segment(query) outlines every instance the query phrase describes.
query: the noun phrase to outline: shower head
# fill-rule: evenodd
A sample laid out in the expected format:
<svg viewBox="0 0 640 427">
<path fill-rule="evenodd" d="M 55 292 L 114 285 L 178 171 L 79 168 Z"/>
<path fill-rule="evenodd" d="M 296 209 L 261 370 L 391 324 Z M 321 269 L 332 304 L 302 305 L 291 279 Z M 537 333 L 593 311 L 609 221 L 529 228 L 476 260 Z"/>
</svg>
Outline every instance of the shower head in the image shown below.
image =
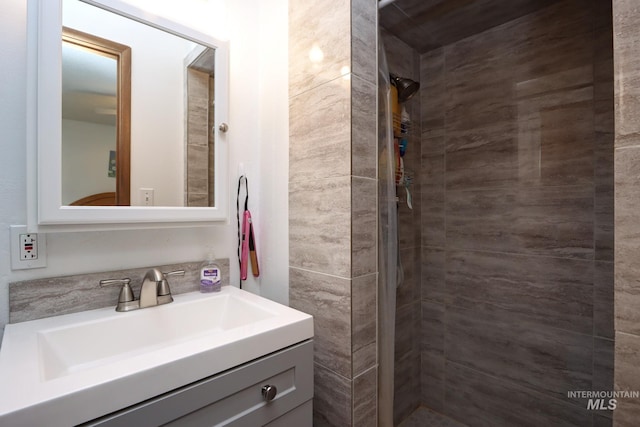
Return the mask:
<svg viewBox="0 0 640 427">
<path fill-rule="evenodd" d="M 391 83 L 397 88 L 398 94 L 398 102 L 404 102 L 412 98 L 416 94 L 419 89 L 420 85 L 419 83 L 407 78 L 399 77 L 393 74 L 390 74 Z"/>
</svg>

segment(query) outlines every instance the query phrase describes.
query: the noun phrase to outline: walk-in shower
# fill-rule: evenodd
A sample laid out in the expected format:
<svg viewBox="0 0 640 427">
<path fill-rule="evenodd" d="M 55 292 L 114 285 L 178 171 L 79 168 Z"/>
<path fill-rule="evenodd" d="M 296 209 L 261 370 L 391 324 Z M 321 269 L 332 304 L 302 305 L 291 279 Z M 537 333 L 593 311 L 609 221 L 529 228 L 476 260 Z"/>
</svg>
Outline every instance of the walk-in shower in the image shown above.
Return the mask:
<svg viewBox="0 0 640 427">
<path fill-rule="evenodd" d="M 613 58 L 611 1 L 487 0 L 469 2 L 396 0 L 380 8 L 379 98 L 380 270 L 379 297 L 379 426 L 432 424 L 436 418 L 455 426 L 612 425 L 612 411 L 589 411 L 585 403 L 568 397 L 574 390 L 613 390 Z M 403 126 L 394 128 L 387 93 L 393 81 L 398 92 L 397 110 L 402 110 Z M 399 185 L 394 171 L 399 159 L 414 178 Z M 420 90 L 411 99 L 400 96 L 411 84 L 396 75 L 420 83 Z M 403 283 L 396 288 L 396 284 L 397 253 L 402 261 Z"/>
</svg>

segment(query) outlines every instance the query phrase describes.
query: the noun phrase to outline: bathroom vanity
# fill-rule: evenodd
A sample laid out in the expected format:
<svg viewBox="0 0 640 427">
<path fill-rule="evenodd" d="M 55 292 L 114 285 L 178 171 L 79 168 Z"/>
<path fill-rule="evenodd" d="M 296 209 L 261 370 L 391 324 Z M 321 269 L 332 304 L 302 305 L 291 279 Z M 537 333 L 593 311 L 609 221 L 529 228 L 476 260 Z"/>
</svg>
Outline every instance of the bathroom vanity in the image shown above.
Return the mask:
<svg viewBox="0 0 640 427">
<path fill-rule="evenodd" d="M 118 312 L 112 307 L 6 325 L 0 355 L 0 425 L 21 426 L 47 425 L 52 427 L 74 425 L 135 426 L 178 425 L 182 426 L 223 425 L 252 426 L 311 425 L 311 400 L 313 396 L 313 321 L 311 316 L 232 286 L 225 286 L 221 292 L 212 294 L 193 292 L 175 295 L 173 303 L 129 312 Z"/>
<path fill-rule="evenodd" d="M 161 425 L 185 427 L 190 426 L 232 425 L 249 427 L 260 426 L 311 426 L 312 414 L 313 376 L 313 345 L 310 340 L 240 366 L 220 374 L 202 380 L 98 419 L 82 424 L 82 426 L 157 426 Z"/>
</svg>

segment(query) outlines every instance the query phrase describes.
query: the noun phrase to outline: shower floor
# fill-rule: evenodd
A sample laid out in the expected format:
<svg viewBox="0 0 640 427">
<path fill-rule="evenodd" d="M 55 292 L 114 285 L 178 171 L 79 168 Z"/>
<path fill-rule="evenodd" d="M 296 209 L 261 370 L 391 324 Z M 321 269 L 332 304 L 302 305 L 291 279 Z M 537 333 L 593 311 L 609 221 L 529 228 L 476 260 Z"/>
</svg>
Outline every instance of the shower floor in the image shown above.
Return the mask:
<svg viewBox="0 0 640 427">
<path fill-rule="evenodd" d="M 420 407 L 413 412 L 410 416 L 401 423 L 398 427 L 467 427 L 467 426 L 454 420 L 424 407 Z"/>
</svg>

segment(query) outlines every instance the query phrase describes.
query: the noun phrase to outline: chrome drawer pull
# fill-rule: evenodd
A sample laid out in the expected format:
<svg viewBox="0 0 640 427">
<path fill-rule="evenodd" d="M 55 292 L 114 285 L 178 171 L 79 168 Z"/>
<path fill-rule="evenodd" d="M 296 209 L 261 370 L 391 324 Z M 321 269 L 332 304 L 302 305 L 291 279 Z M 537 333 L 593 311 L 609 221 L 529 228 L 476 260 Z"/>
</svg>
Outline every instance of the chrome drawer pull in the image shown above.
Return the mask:
<svg viewBox="0 0 640 427">
<path fill-rule="evenodd" d="M 273 400 L 276 396 L 277 394 L 277 390 L 276 386 L 270 385 L 266 385 L 262 387 L 262 395 L 265 401 L 269 402 Z"/>
</svg>

